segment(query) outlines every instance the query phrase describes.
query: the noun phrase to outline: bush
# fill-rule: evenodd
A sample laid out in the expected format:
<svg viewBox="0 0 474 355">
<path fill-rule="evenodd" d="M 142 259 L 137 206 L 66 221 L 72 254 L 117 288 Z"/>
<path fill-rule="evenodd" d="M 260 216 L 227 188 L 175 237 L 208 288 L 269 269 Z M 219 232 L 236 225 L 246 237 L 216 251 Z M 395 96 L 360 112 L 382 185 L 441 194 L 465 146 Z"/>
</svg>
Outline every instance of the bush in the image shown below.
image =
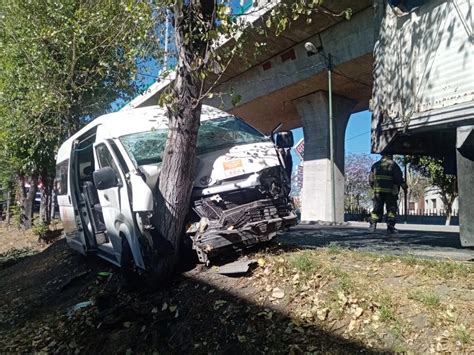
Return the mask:
<svg viewBox="0 0 474 355">
<path fill-rule="evenodd" d="M 47 234 L 49 230 L 49 229 L 48 225 L 42 222 L 41 222 L 33 224 L 32 229 L 31 229 L 34 235 L 38 236 L 38 239 L 46 239 Z"/>
</svg>

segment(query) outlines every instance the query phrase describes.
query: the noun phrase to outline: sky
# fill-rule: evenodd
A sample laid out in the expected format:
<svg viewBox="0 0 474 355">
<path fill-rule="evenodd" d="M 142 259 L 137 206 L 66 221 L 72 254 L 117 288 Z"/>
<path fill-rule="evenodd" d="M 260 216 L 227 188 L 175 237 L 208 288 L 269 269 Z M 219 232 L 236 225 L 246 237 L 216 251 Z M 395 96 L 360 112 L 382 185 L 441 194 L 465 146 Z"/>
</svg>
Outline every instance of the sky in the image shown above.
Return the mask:
<svg viewBox="0 0 474 355">
<path fill-rule="evenodd" d="M 363 111 L 351 115 L 346 129 L 345 140 L 345 155 L 352 153 L 359 153 L 370 154 L 370 141 L 371 115 L 369 111 Z M 156 63 L 152 63 L 143 63 L 143 74 L 140 78 L 147 87 L 155 82 L 155 77 L 159 75 Z M 239 13 L 252 4 L 252 0 L 234 0 L 232 3 L 232 12 Z M 295 144 L 303 137 L 303 131 L 301 127 L 293 130 Z M 126 104 L 125 102 L 116 102 L 113 108 L 114 111 Z M 292 150 L 294 164 L 299 164 L 299 159 Z M 372 157 L 377 158 L 377 155 L 372 155 Z"/>
<path fill-rule="evenodd" d="M 353 153 L 359 153 L 370 154 L 370 143 L 371 117 L 371 113 L 368 111 L 363 111 L 351 115 L 346 129 L 345 138 L 345 155 Z M 293 130 L 295 144 L 299 142 L 299 140 L 303 138 L 303 128 L 298 128 Z M 294 165 L 299 165 L 299 159 L 293 149 L 292 152 Z M 376 154 L 371 154 L 374 159 L 377 159 L 378 155 Z"/>
</svg>

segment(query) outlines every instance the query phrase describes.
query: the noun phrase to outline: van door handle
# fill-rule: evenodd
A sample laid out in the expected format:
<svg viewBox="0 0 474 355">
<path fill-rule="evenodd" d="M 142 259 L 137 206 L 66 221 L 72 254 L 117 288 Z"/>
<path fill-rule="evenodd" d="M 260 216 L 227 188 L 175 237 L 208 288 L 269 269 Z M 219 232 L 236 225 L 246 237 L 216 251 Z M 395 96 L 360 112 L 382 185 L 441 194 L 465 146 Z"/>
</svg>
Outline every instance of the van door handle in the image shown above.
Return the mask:
<svg viewBox="0 0 474 355">
<path fill-rule="evenodd" d="M 104 194 L 104 197 L 106 201 L 109 201 L 109 198 L 107 194 Z"/>
</svg>

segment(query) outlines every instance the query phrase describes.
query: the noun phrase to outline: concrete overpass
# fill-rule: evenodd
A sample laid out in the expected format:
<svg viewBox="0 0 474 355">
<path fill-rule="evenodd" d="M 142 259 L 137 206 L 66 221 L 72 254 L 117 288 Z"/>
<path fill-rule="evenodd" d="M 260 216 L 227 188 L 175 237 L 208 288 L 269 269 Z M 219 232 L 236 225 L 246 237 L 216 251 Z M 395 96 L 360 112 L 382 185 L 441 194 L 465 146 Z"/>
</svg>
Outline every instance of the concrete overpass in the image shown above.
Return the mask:
<svg viewBox="0 0 474 355">
<path fill-rule="evenodd" d="M 248 64 L 236 59 L 230 64 L 214 91 L 214 96 L 206 103 L 221 107 L 241 117 L 262 131 L 267 133 L 281 121 L 284 125 L 284 130 L 302 126 L 304 130 L 305 152 L 302 205 L 302 220 L 331 220 L 330 194 L 331 190 L 328 121 L 328 85 L 325 55 L 331 54 L 333 58 L 333 101 L 335 124 L 334 140 L 335 144 L 336 220 L 342 221 L 344 210 L 344 140 L 346 125 L 351 114 L 368 108 L 372 87 L 373 50 L 377 25 L 380 21 L 379 1 L 365 0 L 341 0 L 327 5 L 333 12 L 339 12 L 349 7 L 354 11 L 350 21 L 321 13 L 314 13 L 307 17 L 302 17 L 277 37 L 271 32 L 265 37 L 254 31 L 251 38 L 268 44 L 264 50 L 256 54 L 254 45 L 246 47 Z M 159 96 L 170 82 L 162 81 L 155 84 L 146 92 L 131 102 L 127 107 L 136 107 L 156 104 Z M 303 47 L 306 41 L 312 41 L 320 50 L 321 54 L 309 55 Z M 263 11 L 254 22 L 263 23 L 271 11 Z M 232 96 L 241 96 L 238 105 L 232 106 Z"/>
</svg>

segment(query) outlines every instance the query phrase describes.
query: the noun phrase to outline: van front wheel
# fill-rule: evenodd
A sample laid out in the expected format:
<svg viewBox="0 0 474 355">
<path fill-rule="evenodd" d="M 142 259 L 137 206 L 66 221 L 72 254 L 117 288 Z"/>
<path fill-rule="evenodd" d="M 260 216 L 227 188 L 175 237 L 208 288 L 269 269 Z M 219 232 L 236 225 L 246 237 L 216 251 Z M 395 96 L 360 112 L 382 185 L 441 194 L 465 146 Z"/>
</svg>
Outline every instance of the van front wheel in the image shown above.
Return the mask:
<svg viewBox="0 0 474 355">
<path fill-rule="evenodd" d="M 132 252 L 129 244 L 125 236 L 121 234 L 122 245 L 121 258 L 121 273 L 123 278 L 128 286 L 136 286 L 139 281 L 139 276 L 136 271 L 135 264 Z"/>
</svg>

